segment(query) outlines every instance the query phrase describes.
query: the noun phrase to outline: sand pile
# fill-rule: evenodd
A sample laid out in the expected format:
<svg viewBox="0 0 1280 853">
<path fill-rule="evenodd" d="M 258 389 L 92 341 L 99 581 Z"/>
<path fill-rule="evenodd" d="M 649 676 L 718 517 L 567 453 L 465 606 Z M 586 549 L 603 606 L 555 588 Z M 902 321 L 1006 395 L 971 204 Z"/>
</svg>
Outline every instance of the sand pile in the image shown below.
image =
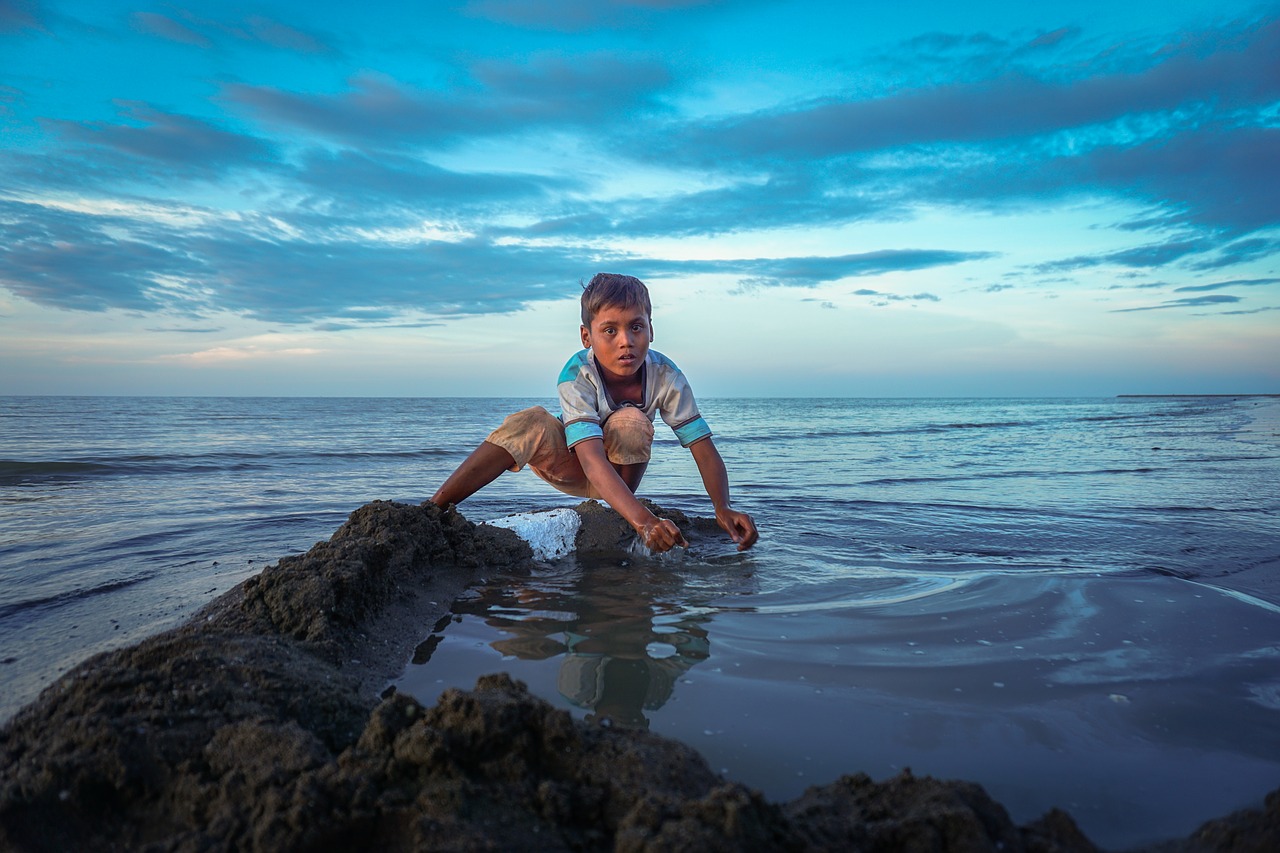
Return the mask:
<svg viewBox="0 0 1280 853">
<path fill-rule="evenodd" d="M 473 525 L 456 512 L 376 501 L 356 511 L 330 540 L 268 568 L 211 604 L 185 625 L 131 647 L 95 657 L 65 675 L 0 731 L 0 848 L 19 850 L 478 850 L 483 849 L 620 850 L 1092 850 L 1068 815 L 1057 811 L 1021 828 L 975 784 L 901 776 L 879 783 L 859 774 L 816 788 L 790 803 L 769 804 L 756 792 L 720 778 L 688 747 L 649 733 L 579 723 L 502 675 L 482 676 L 473 692 L 447 691 L 430 710 L 403 696 L 376 696 L 459 592 L 487 568 L 529 566 L 530 548 L 509 530 Z M 1263 810 L 1206 825 L 1194 838 L 1161 849 L 1276 849 L 1280 842 L 1280 792 Z M 585 504 L 578 548 L 625 548 L 627 531 L 611 512 Z M 707 522 L 673 516 L 693 534 Z"/>
</svg>

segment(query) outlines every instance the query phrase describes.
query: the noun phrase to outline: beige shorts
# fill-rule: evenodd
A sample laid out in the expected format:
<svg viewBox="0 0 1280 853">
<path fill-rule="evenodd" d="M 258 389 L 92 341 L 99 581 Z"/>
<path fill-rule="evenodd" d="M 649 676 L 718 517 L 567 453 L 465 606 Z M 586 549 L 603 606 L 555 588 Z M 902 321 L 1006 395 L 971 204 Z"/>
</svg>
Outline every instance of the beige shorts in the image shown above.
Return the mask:
<svg viewBox="0 0 1280 853">
<path fill-rule="evenodd" d="M 509 470 L 518 471 L 526 465 L 538 476 L 563 493 L 579 497 L 600 499 L 584 472 L 576 455 L 567 446 L 563 423 L 543 407 L 535 406 L 510 415 L 485 440 L 508 451 L 516 462 Z M 625 407 L 614 412 L 603 424 L 604 448 L 609 461 L 618 465 L 646 463 L 650 460 L 654 432 L 653 425 L 638 408 Z"/>
</svg>

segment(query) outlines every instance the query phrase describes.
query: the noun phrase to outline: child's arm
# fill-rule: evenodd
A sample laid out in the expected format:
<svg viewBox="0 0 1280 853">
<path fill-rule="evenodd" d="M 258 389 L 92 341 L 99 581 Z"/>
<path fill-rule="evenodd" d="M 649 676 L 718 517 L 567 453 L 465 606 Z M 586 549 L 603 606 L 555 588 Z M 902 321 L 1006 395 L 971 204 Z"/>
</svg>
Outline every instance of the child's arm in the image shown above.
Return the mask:
<svg viewBox="0 0 1280 853">
<path fill-rule="evenodd" d="M 664 552 L 675 546 L 688 547 L 687 542 L 676 525 L 668 519 L 659 519 L 640 503 L 618 474 L 605 455 L 603 439 L 593 438 L 579 441 L 573 448 L 584 472 L 596 490 L 612 508 L 616 511 L 634 528 L 647 548 L 655 552 Z"/>
<path fill-rule="evenodd" d="M 750 548 L 758 540 L 758 532 L 753 519 L 750 515 L 733 509 L 730 504 L 728 474 L 723 461 L 711 437 L 707 436 L 694 442 L 689 448 L 701 475 L 706 491 L 713 504 L 717 522 L 730 536 L 740 551 Z"/>
</svg>

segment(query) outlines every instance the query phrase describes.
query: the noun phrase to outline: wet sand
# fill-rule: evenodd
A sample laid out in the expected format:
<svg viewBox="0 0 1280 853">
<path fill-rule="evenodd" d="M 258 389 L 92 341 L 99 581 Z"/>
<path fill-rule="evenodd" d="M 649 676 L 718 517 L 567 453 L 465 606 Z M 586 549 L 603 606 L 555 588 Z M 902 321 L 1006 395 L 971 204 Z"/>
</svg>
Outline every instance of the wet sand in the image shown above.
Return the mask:
<svg viewBox="0 0 1280 853">
<path fill-rule="evenodd" d="M 209 605 L 184 625 L 133 646 L 93 657 L 62 677 L 0 731 L 0 848 L 19 850 L 424 849 L 1023 850 L 1090 850 L 1094 847 L 1062 810 L 1019 827 L 977 784 L 900 775 L 882 782 L 851 774 L 783 803 L 769 803 L 759 792 L 717 776 L 694 749 L 654 734 L 579 723 L 502 675 L 483 676 L 472 691 L 449 690 L 429 709 L 404 696 L 378 697 L 383 686 L 401 670 L 429 624 L 447 616 L 451 600 L 490 567 L 531 566 L 528 546 L 510 531 L 473 525 L 460 515 L 433 507 L 376 502 L 357 510 L 330 540 L 269 567 Z M 1206 824 L 1189 837 L 1157 847 L 1161 850 L 1267 850 L 1280 848 L 1280 794 L 1277 790 L 1261 810 L 1249 810 Z M 626 548 L 627 529 L 610 511 L 586 504 L 577 547 L 588 551 Z M 712 523 L 668 513 L 694 538 Z"/>
</svg>

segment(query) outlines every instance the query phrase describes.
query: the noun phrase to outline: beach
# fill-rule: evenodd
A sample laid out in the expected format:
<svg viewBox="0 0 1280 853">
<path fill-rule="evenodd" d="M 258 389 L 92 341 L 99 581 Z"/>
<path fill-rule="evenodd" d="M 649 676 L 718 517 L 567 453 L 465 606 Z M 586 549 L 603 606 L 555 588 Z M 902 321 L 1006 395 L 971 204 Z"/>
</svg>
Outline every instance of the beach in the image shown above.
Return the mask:
<svg viewBox="0 0 1280 853">
<path fill-rule="evenodd" d="M 881 783 L 854 773 L 779 805 L 743 785 L 719 778 L 695 751 L 649 733 L 577 723 L 504 676 L 484 676 L 471 692 L 447 691 L 430 710 L 402 695 L 370 696 L 385 666 L 405 651 L 404 612 L 444 615 L 440 602 L 461 589 L 477 568 L 533 563 L 528 545 L 507 530 L 473 526 L 455 512 L 383 502 L 360 508 L 330 540 L 245 582 L 174 630 L 90 660 L 63 678 L 0 731 L 5 770 L 0 785 L 0 841 L 9 849 L 334 849 L 358 843 L 384 849 L 732 849 L 902 849 L 921 845 L 948 849 L 1095 850 L 1066 813 L 1056 810 L 1020 827 L 975 784 L 915 777 L 909 770 Z M 1264 810 L 1246 812 L 1203 826 L 1189 839 L 1160 849 L 1263 849 L 1280 835 L 1279 791 Z M 590 530 L 612 529 L 602 512 L 583 516 Z M 697 539 L 696 526 L 681 514 L 666 513 Z"/>
</svg>

